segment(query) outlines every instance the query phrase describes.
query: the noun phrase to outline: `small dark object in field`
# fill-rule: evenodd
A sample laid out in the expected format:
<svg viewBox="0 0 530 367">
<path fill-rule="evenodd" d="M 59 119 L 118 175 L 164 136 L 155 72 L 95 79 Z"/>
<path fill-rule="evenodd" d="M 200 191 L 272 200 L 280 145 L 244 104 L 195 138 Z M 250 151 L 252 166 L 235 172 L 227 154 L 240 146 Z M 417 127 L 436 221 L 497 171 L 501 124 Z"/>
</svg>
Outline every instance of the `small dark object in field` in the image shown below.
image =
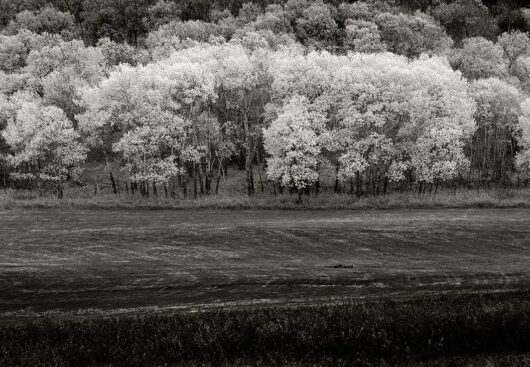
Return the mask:
<svg viewBox="0 0 530 367">
<path fill-rule="evenodd" d="M 355 267 L 352 265 L 337 264 L 332 266 L 331 267 L 331 268 L 340 269 L 350 269 Z"/>
</svg>

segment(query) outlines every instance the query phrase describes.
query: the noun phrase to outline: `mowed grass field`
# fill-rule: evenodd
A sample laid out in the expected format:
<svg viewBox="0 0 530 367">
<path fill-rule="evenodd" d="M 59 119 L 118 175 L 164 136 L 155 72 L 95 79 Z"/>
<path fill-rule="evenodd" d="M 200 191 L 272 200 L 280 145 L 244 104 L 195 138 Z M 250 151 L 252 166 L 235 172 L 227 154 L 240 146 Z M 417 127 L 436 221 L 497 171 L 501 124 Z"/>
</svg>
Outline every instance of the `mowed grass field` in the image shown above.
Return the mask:
<svg viewBox="0 0 530 367">
<path fill-rule="evenodd" d="M 269 306 L 309 305 L 374 298 L 397 299 L 435 294 L 530 289 L 530 209 L 467 209 L 459 210 L 329 211 L 110 211 L 13 210 L 0 212 L 0 321 L 34 320 L 36 316 L 75 316 L 145 314 L 203 310 L 212 308 L 235 309 Z"/>
</svg>

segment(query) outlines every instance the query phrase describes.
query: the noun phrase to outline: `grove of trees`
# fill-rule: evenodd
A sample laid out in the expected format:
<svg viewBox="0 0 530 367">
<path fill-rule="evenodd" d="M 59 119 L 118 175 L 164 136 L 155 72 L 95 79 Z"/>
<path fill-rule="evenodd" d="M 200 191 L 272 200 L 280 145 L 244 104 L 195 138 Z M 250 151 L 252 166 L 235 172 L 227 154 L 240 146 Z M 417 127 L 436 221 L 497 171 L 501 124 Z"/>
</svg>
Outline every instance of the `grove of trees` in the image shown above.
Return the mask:
<svg viewBox="0 0 530 367">
<path fill-rule="evenodd" d="M 233 166 L 245 171 L 245 191 L 249 196 L 267 187 L 273 192 L 319 193 L 323 189 L 322 172 L 333 172 L 333 189 L 355 195 L 384 194 L 391 190 L 435 191 L 440 187 L 509 187 L 529 184 L 530 173 L 530 9 L 516 2 L 445 0 L 402 0 L 342 2 L 317 0 L 257 1 L 96 0 L 0 0 L 0 185 L 61 193 L 66 185 L 85 184 L 79 178 L 88 163 L 103 166 L 114 191 L 118 192 L 117 171 L 126 179 L 121 183 L 130 194 L 194 197 L 218 193 Z"/>
</svg>

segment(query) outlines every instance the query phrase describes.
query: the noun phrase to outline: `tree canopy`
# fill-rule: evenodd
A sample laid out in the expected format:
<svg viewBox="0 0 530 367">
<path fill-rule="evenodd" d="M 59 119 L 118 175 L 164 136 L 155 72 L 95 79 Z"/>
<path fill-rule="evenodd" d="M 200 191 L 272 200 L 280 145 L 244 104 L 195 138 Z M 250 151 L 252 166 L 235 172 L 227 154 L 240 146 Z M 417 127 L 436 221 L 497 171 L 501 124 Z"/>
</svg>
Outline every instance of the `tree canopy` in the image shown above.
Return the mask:
<svg viewBox="0 0 530 367">
<path fill-rule="evenodd" d="M 0 0 L 0 164 L 13 185 L 59 185 L 76 180 L 86 161 L 105 165 L 115 186 L 112 170 L 120 169 L 132 188 L 140 185 L 144 193 L 163 185 L 169 192 L 185 191 L 190 183 L 195 195 L 215 193 L 231 164 L 245 171 L 247 194 L 256 193 L 256 169 L 262 191 L 265 183 L 299 192 L 317 191 L 324 171 L 332 170 L 337 187 L 350 185 L 350 193 L 385 192 L 387 188 L 449 184 L 477 185 L 496 184 L 510 185 L 517 178 L 529 176 L 528 100 L 530 91 L 530 10 L 517 2 L 446 0 L 403 0 L 342 2 L 321 0 L 253 1 L 229 0 L 119 0 Z"/>
</svg>

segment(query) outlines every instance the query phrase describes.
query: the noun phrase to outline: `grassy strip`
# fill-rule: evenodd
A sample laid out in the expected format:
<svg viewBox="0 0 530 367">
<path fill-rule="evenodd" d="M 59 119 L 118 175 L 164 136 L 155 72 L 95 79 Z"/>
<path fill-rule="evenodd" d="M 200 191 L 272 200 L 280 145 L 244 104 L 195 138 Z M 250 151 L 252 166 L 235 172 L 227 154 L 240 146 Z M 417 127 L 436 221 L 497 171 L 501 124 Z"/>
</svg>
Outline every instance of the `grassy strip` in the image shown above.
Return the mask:
<svg viewBox="0 0 530 367">
<path fill-rule="evenodd" d="M 298 210 L 311 209 L 315 210 L 330 209 L 428 209 L 457 208 L 530 208 L 530 189 L 504 190 L 475 190 L 445 191 L 430 195 L 426 194 L 420 195 L 410 192 L 357 198 L 344 194 L 323 193 L 317 197 L 304 197 L 302 203 L 297 203 L 297 195 L 259 196 L 249 197 L 237 194 L 226 196 L 211 196 L 195 199 L 181 199 L 158 197 L 145 198 L 137 196 L 103 194 L 98 196 L 91 195 L 89 192 L 78 189 L 69 189 L 63 199 L 59 199 L 53 196 L 40 197 L 34 192 L 19 192 L 10 190 L 0 193 L 0 210 L 17 209 L 44 209 L 51 208 L 74 209 L 232 209 L 281 209 Z"/>
<path fill-rule="evenodd" d="M 530 291 L 489 294 L 446 295 L 398 302 L 354 303 L 282 309 L 258 309 L 242 311 L 212 311 L 194 314 L 156 316 L 114 317 L 79 320 L 49 320 L 26 324 L 0 327 L 0 366 L 84 366 L 107 365 L 132 366 L 185 365 L 288 365 L 289 360 L 294 365 L 345 365 L 351 362 L 379 365 L 390 363 L 410 363 L 461 355 L 477 355 L 497 353 L 512 354 L 530 352 Z"/>
</svg>

